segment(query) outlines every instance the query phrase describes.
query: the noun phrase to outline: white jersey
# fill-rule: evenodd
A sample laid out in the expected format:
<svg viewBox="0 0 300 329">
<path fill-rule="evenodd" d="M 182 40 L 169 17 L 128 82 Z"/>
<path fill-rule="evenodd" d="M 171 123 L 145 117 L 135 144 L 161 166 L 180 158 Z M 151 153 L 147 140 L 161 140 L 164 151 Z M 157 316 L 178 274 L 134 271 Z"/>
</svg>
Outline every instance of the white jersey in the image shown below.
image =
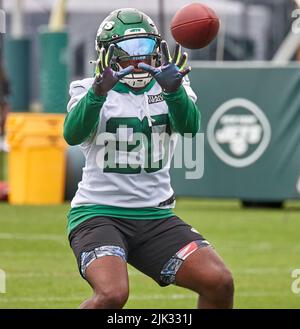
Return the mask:
<svg viewBox="0 0 300 329">
<path fill-rule="evenodd" d="M 93 135 L 80 146 L 86 160 L 81 182 L 79 183 L 77 192 L 71 203 L 71 208 L 86 205 L 101 205 L 131 208 L 153 207 L 157 208 L 174 207 L 174 203 L 166 206 L 161 204 L 172 197 L 174 193 L 170 183 L 169 164 L 159 167 L 155 170 L 148 170 L 145 165 L 147 153 L 153 163 L 158 163 L 164 156 L 163 147 L 153 145 L 150 156 L 145 146 L 138 142 L 134 143 L 133 134 L 145 129 L 151 133 L 161 133 L 166 131 L 169 124 L 168 113 L 168 107 L 162 96 L 162 89 L 156 81 L 150 90 L 140 95 L 130 93 L 121 93 L 113 90 L 109 91 L 105 102 L 100 110 L 98 127 Z M 129 152 L 119 149 L 121 144 L 118 145 L 114 153 L 114 163 L 126 165 L 131 162 L 136 162 L 132 169 L 105 168 L 104 164 L 107 144 L 103 142 L 102 136 L 105 132 L 107 136 L 115 137 L 116 142 L 131 141 L 133 149 Z M 69 113 L 73 108 L 86 94 L 91 87 L 94 79 L 90 78 L 72 82 L 70 86 L 70 99 L 67 109 Z M 189 82 L 186 78 L 183 84 L 189 97 L 196 102 L 196 96 L 190 86 Z M 169 153 L 172 157 L 176 143 L 170 143 Z"/>
</svg>

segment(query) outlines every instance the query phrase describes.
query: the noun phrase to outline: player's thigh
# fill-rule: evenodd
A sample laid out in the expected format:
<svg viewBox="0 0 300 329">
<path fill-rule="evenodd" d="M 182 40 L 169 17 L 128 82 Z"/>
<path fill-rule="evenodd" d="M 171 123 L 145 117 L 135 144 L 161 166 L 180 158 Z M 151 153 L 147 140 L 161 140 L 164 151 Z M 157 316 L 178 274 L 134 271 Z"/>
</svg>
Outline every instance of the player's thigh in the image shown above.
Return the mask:
<svg viewBox="0 0 300 329">
<path fill-rule="evenodd" d="M 165 219 L 145 222 L 144 231 L 140 234 L 143 235 L 142 243 L 133 250 L 129 252 L 128 262 L 140 271 L 154 279 L 159 285 L 164 286 L 175 283 L 175 277 L 178 270 L 186 257 L 197 249 L 207 247 L 209 244 L 201 234 L 179 218 L 175 216 Z"/>
<path fill-rule="evenodd" d="M 77 260 L 79 270 L 84 279 L 86 279 L 95 291 L 105 290 L 108 291 L 113 286 L 124 290 L 128 285 L 127 262 L 127 244 L 124 232 L 122 232 L 122 228 L 110 218 L 101 217 L 94 218 L 82 223 L 72 231 L 69 237 L 70 243 Z"/>
<path fill-rule="evenodd" d="M 227 291 L 231 294 L 233 287 L 233 280 L 230 272 L 219 255 L 217 253 L 211 246 L 206 248 L 202 248 L 197 250 L 186 258 L 176 273 L 176 285 L 190 289 L 202 295 L 207 295 L 214 291 Z"/>
<path fill-rule="evenodd" d="M 128 295 L 129 286 L 128 277 L 127 264 L 124 260 L 119 257 L 113 256 L 104 256 L 97 259 L 90 264 L 86 270 L 85 277 L 93 289 L 96 294 L 109 296 L 121 294 L 122 295 Z"/>
</svg>

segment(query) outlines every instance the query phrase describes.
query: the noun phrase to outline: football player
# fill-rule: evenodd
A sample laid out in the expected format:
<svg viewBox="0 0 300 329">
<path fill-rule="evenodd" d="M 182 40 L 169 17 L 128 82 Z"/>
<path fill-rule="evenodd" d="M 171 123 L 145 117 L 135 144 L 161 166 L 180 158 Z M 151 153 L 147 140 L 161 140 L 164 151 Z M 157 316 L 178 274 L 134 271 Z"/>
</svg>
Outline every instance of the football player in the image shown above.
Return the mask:
<svg viewBox="0 0 300 329">
<path fill-rule="evenodd" d="M 174 214 L 175 196 L 170 184 L 169 165 L 165 159 L 166 153 L 173 154 L 175 143 L 170 139 L 162 147 L 154 143 L 153 134 L 175 134 L 193 136 L 199 131 L 200 113 L 196 105 L 196 96 L 192 90 L 187 77 L 191 67 L 186 67 L 187 56 L 177 43 L 173 58 L 169 52 L 168 45 L 161 37 L 153 21 L 145 14 L 135 9 L 127 8 L 113 11 L 101 24 L 97 34 L 96 47 L 99 56 L 95 77 L 73 82 L 70 87 L 70 101 L 64 127 L 64 136 L 69 145 L 80 145 L 86 159 L 83 175 L 68 216 L 69 240 L 77 260 L 81 275 L 91 286 L 94 292 L 93 296 L 81 304 L 81 308 L 123 308 L 129 295 L 127 262 L 162 286 L 173 284 L 187 288 L 199 294 L 198 308 L 231 308 L 233 304 L 233 282 L 231 274 L 207 240 L 193 228 Z M 143 138 L 136 138 L 134 134 L 142 134 Z"/>
</svg>

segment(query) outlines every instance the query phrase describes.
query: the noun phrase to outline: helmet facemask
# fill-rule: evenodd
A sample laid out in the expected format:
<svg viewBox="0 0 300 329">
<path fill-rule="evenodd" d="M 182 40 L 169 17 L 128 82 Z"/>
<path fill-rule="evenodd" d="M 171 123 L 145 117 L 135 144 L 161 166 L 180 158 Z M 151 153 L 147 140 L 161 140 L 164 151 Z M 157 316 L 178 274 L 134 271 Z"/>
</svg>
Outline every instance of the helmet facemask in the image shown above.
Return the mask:
<svg viewBox="0 0 300 329">
<path fill-rule="evenodd" d="M 132 88 L 136 88 L 138 89 L 143 88 L 149 84 L 153 77 L 148 73 L 138 68 L 138 64 L 142 62 L 152 66 L 157 66 L 159 57 L 158 52 L 159 44 L 159 40 L 155 38 L 147 37 L 136 37 L 130 39 L 124 40 L 116 43 L 117 65 L 121 68 L 125 68 L 129 66 L 129 65 L 133 65 L 135 69 L 132 73 L 120 81 L 128 85 Z"/>
<path fill-rule="evenodd" d="M 127 67 L 131 65 L 135 67 L 134 71 L 130 74 L 123 78 L 120 82 L 126 84 L 130 87 L 134 89 L 141 89 L 147 86 L 152 80 L 152 76 L 148 73 L 138 68 L 138 64 L 142 62 L 155 67 L 159 66 L 160 60 L 159 54 L 158 50 L 160 45 L 160 39 L 153 36 L 145 35 L 134 35 L 136 36 L 125 37 L 119 39 L 113 42 L 115 46 L 113 61 L 112 65 L 114 70 L 118 71 Z"/>
</svg>

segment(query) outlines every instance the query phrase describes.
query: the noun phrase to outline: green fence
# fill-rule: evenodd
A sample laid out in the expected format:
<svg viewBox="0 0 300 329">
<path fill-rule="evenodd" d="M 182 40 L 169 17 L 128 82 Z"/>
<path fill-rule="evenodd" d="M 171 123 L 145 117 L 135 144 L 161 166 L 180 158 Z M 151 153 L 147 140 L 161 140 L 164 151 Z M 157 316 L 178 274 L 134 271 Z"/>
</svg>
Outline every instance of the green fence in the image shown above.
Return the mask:
<svg viewBox="0 0 300 329">
<path fill-rule="evenodd" d="M 202 130 L 205 134 L 204 161 L 204 174 L 201 179 L 193 180 L 185 180 L 185 169 L 176 169 L 172 171 L 173 185 L 177 195 L 188 195 L 206 197 L 236 197 L 244 200 L 255 201 L 276 201 L 299 198 L 300 194 L 300 72 L 300 66 L 294 65 L 283 67 L 273 66 L 269 64 L 255 65 L 232 64 L 220 66 L 215 64 L 203 65 L 196 64 L 190 76 L 192 86 L 198 97 L 198 105 L 202 114 Z"/>
</svg>

